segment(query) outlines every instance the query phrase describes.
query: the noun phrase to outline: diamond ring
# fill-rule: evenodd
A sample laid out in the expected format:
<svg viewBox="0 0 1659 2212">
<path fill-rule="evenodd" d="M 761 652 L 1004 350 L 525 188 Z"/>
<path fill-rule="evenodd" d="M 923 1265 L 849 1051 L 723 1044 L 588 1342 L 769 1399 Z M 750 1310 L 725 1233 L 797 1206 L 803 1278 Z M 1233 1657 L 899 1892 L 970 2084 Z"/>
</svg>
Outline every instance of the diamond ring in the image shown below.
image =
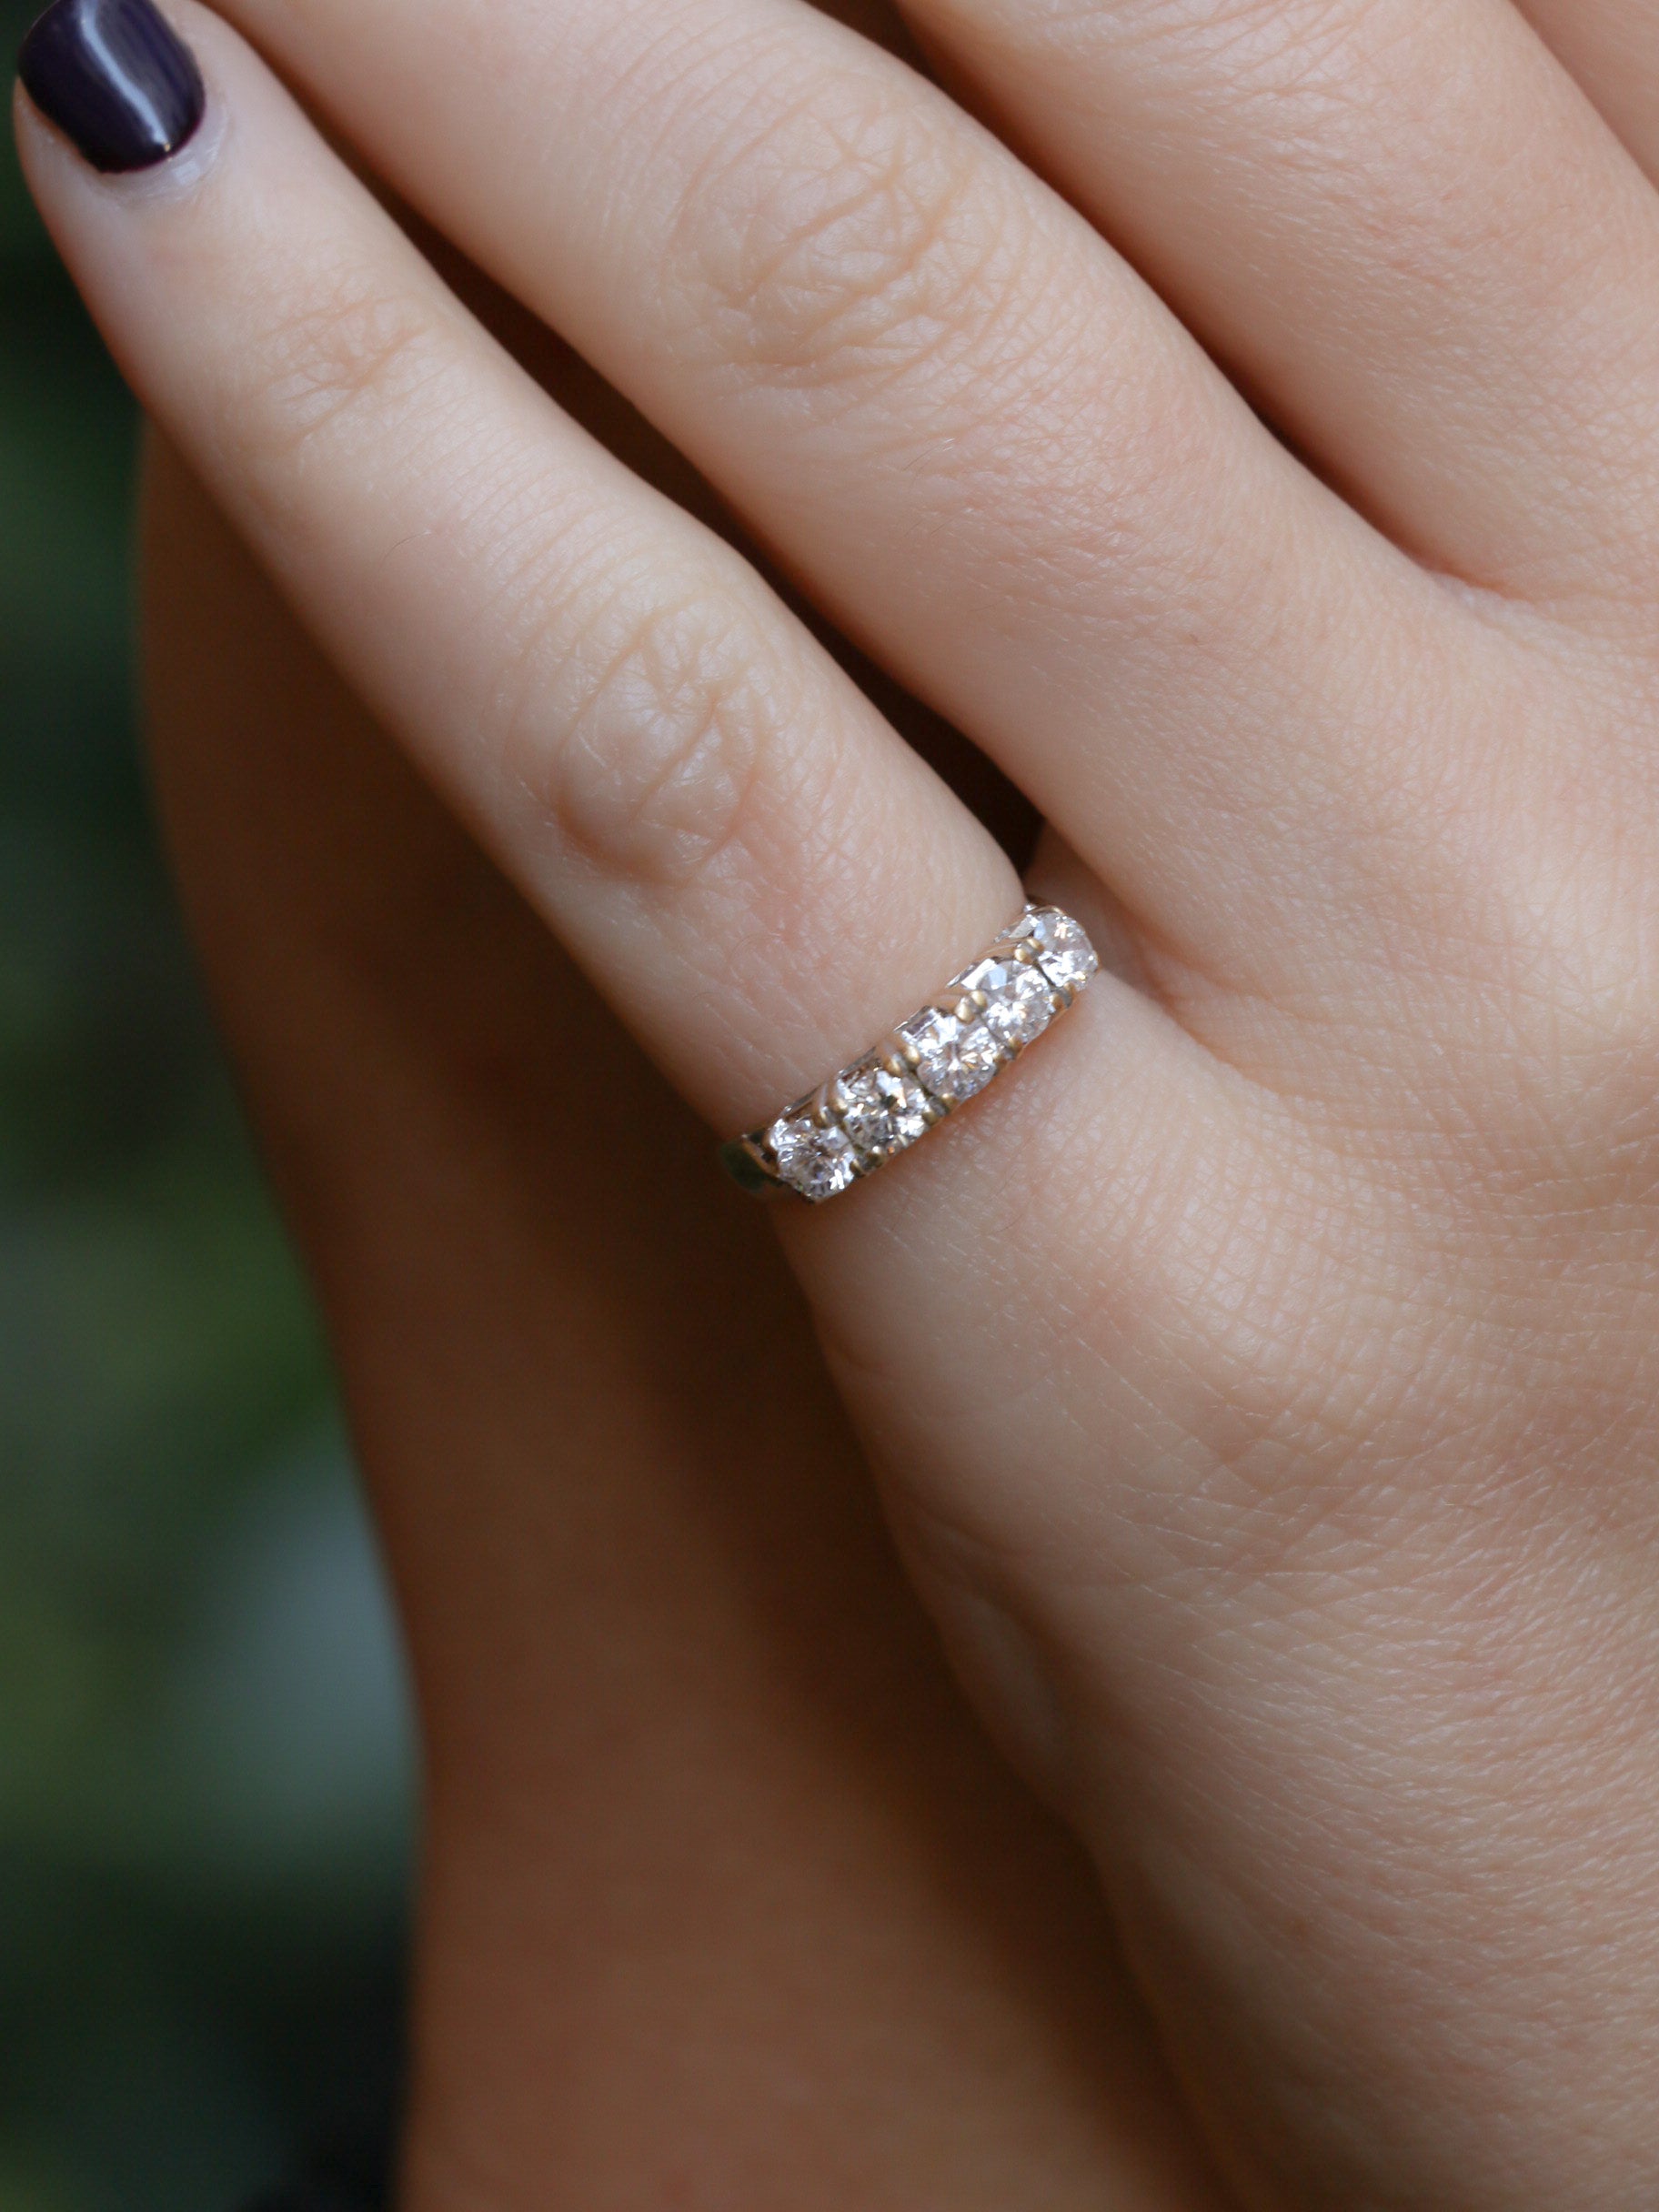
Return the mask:
<svg viewBox="0 0 1659 2212">
<path fill-rule="evenodd" d="M 757 1194 L 785 1187 L 814 1203 L 826 1202 L 891 1160 L 990 1082 L 1067 1009 L 1098 968 L 1098 959 L 1081 925 L 1057 908 L 1028 903 L 1019 919 L 985 954 L 952 980 L 937 1000 L 900 1024 L 877 1045 L 761 1129 L 722 1147 L 721 1161 L 736 1181 Z"/>
</svg>

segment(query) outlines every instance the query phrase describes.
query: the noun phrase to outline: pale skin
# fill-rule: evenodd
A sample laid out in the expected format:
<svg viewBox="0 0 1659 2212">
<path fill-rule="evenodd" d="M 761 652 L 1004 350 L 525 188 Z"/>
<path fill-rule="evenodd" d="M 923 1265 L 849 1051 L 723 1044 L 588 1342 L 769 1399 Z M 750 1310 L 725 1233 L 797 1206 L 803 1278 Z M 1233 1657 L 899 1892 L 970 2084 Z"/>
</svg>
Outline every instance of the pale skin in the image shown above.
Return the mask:
<svg viewBox="0 0 1659 2212">
<path fill-rule="evenodd" d="M 164 171 L 102 181 L 23 103 L 23 158 L 54 236 L 166 443 L 150 475 L 151 673 L 161 788 L 186 896 L 277 1179 L 326 1303 L 417 1656 L 431 1781 L 407 2212 L 549 2207 L 1526 2208 L 1634 2212 L 1659 2198 L 1659 1516 L 1653 1499 L 1659 1354 L 1659 16 L 1628 0 L 912 0 L 908 16 L 949 96 L 856 23 L 761 0 L 179 0 L 211 96 L 201 136 Z M 709 1135 L 749 1126 L 879 1034 L 996 935 L 1021 896 L 1007 851 L 752 566 L 751 540 L 871 661 L 983 748 L 1048 822 L 1027 881 L 1094 930 L 1109 970 L 991 1096 L 833 1206 L 755 1212 L 716 1182 Z M 306 114 L 521 304 L 497 340 L 334 151 Z M 661 435 L 596 412 L 615 457 L 573 425 L 593 398 L 534 335 L 552 325 Z"/>
</svg>

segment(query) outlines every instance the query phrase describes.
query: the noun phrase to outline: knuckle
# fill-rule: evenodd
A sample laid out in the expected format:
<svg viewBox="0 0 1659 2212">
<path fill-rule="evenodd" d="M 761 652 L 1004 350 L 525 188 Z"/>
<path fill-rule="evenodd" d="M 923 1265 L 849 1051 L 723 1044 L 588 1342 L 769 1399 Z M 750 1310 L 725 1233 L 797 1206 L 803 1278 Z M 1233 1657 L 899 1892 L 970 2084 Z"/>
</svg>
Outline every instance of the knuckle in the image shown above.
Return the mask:
<svg viewBox="0 0 1659 2212">
<path fill-rule="evenodd" d="M 998 193 L 985 191 L 983 163 L 971 141 L 940 126 L 923 107 L 855 73 L 815 85 L 812 99 L 769 119 L 763 130 L 704 174 L 680 216 L 689 250 L 674 259 L 689 271 L 689 320 L 720 357 L 761 376 L 807 385 L 884 376 L 927 356 L 979 322 L 1001 288 L 995 276 L 1007 243 Z"/>
<path fill-rule="evenodd" d="M 772 788 L 788 774 L 783 735 L 792 719 L 789 677 L 756 652 L 732 612 L 704 594 L 639 606 L 636 596 L 624 590 L 585 624 L 578 649 L 562 653 L 555 696 L 518 720 L 508 746 L 514 773 L 562 847 L 604 872 L 674 891 L 705 878 L 722 860 L 758 837 Z"/>
<path fill-rule="evenodd" d="M 260 378 L 257 406 L 236 410 L 246 437 L 266 461 L 293 462 L 326 432 L 359 415 L 381 431 L 397 412 L 426 395 L 445 357 L 429 306 L 408 294 L 373 283 L 367 272 L 343 267 L 320 274 L 307 302 L 267 326 L 250 352 Z"/>
</svg>

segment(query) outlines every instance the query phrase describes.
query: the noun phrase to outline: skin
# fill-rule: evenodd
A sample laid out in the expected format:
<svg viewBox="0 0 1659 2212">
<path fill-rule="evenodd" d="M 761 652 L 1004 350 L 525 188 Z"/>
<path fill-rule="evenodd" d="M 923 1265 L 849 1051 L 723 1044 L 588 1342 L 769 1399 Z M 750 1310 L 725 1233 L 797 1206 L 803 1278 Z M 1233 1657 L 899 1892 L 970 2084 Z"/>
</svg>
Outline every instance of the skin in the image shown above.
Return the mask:
<svg viewBox="0 0 1659 2212">
<path fill-rule="evenodd" d="M 322 1296 L 408 1627 L 424 1722 L 427 1795 L 408 2204 L 539 2206 L 646 2204 L 998 2207 L 1037 2186 L 1046 2205 L 1158 2207 L 1223 2204 L 1150 2034 L 1081 1851 L 1008 1770 L 974 1724 L 887 1545 L 865 1469 L 766 1221 L 706 1173 L 708 1140 L 542 929 L 344 690 L 170 450 L 146 469 L 146 644 L 159 796 L 192 920 L 277 1186 Z M 595 1091 L 627 1133 L 630 1172 L 588 1174 Z M 584 1036 L 580 1081 L 561 1038 Z M 572 369 L 539 364 L 575 399 Z"/>
<path fill-rule="evenodd" d="M 174 446 L 152 488 L 153 668 L 163 791 L 186 890 L 277 1175 L 324 1295 L 403 1594 L 427 1713 L 432 1802 L 408 2206 L 935 2204 L 1629 2209 L 1659 2195 L 1659 1763 L 1653 1724 L 1659 1048 L 1654 600 L 1659 589 L 1659 34 L 1627 0 L 915 0 L 913 27 L 951 94 L 795 0 L 238 0 L 176 15 L 210 82 L 209 126 L 165 174 L 101 183 L 24 106 L 20 139 L 36 197 L 119 358 Z M 674 1089 L 721 1132 L 756 1121 L 925 998 L 1018 904 L 1010 815 L 952 793 L 892 696 L 820 645 L 714 515 L 688 463 L 839 634 L 978 744 L 1047 819 L 1029 881 L 1097 930 L 1109 969 L 1013 1078 L 887 1174 L 770 1231 L 720 1195 Z M 272 64 L 368 168 L 520 303 L 477 316 L 331 152 Z M 876 1530 L 865 1473 L 971 1703 L 1081 1854 L 970 1722 Z M 551 322 L 668 441 L 601 407 L 532 335 Z"/>
</svg>

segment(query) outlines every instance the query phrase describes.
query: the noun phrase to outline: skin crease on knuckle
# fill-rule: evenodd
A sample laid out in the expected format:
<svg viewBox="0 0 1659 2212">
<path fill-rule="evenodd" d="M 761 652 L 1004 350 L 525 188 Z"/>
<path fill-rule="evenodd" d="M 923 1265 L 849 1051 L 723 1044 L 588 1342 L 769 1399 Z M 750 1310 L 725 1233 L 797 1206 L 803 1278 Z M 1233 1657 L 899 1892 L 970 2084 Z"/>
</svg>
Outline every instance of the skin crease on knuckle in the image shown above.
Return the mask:
<svg viewBox="0 0 1659 2212">
<path fill-rule="evenodd" d="M 668 266 L 681 300 L 675 320 L 692 346 L 749 377 L 828 395 L 880 385 L 993 323 L 1019 280 L 1021 244 L 1003 193 L 990 188 L 976 143 L 940 128 L 931 115 L 858 71 L 815 81 L 810 96 L 783 106 L 709 159 L 687 192 Z"/>
<path fill-rule="evenodd" d="M 513 685 L 521 700 L 502 734 L 502 757 L 563 850 L 600 872 L 672 895 L 721 875 L 778 875 L 793 843 L 798 869 L 835 777 L 839 749 L 833 729 L 820 726 L 806 742 L 807 686 L 780 653 L 767 652 L 710 578 L 680 598 L 667 589 L 659 566 L 596 588 L 597 609 L 578 618 L 572 643 L 572 607 L 561 607 L 551 644 L 533 641 Z"/>
<path fill-rule="evenodd" d="M 256 411 L 241 400 L 234 408 L 236 419 L 257 422 L 260 472 L 299 468 L 307 446 L 326 433 L 343 434 L 353 413 L 364 420 L 367 435 L 376 436 L 386 422 L 417 417 L 429 422 L 448 357 L 428 305 L 373 281 L 372 272 L 347 266 L 315 271 L 307 305 L 286 320 L 263 327 L 246 350 L 261 371 L 260 404 Z"/>
<path fill-rule="evenodd" d="M 1101 618 L 1141 631 L 1151 620 L 1182 636 L 1216 613 L 1215 527 L 1230 418 L 1220 384 L 1189 359 L 1171 325 L 1142 323 L 1135 280 L 1111 276 L 1092 238 L 1029 176 L 1016 181 L 966 120 L 935 112 L 936 95 L 898 98 L 885 77 L 847 65 L 814 76 L 809 98 L 780 95 L 770 76 L 793 90 L 796 58 L 759 40 L 719 67 L 711 98 L 735 72 L 751 90 L 745 126 L 692 158 L 703 137 L 692 93 L 712 71 L 698 54 L 692 85 L 653 89 L 649 119 L 664 146 L 673 214 L 655 278 L 678 371 L 702 383 L 721 407 L 753 425 L 758 397 L 774 403 L 794 436 L 803 419 L 824 434 L 796 447 L 795 467 L 843 479 L 856 457 L 876 488 L 890 470 L 959 524 L 964 547 L 993 546 L 996 592 L 1055 605 L 1076 631 L 1081 598 L 1097 600 Z M 1184 534 L 1170 527 L 1179 486 L 1189 503 Z"/>
<path fill-rule="evenodd" d="M 495 613 L 502 642 L 495 681 L 472 717 L 491 731 L 490 752 L 510 811 L 539 869 L 575 870 L 638 906 L 659 949 L 654 966 L 686 963 L 681 1000 L 698 1005 L 705 1026 L 729 1000 L 753 1015 L 725 1041 L 728 1051 L 747 1058 L 763 1035 L 779 1044 L 804 1024 L 803 1076 L 823 1052 L 809 993 L 779 998 L 779 979 L 836 938 L 840 915 L 853 942 L 873 904 L 890 896 L 916 792 L 912 757 L 855 724 L 868 712 L 809 640 L 778 625 L 769 594 L 730 568 L 723 548 L 672 561 L 649 534 L 636 544 L 602 508 L 532 549 L 499 595 Z M 718 963 L 720 989 L 706 997 L 691 979 Z M 830 971 L 824 990 L 830 1011 L 842 995 Z M 770 1104 L 775 1078 L 754 1104 Z"/>
<path fill-rule="evenodd" d="M 810 101 L 764 105 L 761 121 L 704 163 L 684 191 L 662 276 L 677 357 L 721 402 L 752 409 L 757 395 L 822 436 L 797 443 L 796 468 L 841 479 L 856 457 L 879 498 L 883 477 L 903 485 L 897 519 L 925 512 L 930 528 L 955 525 L 960 559 L 983 546 L 988 591 L 1057 615 L 1073 648 L 1099 626 L 1143 636 L 1152 622 L 1192 650 L 1195 629 L 1229 628 L 1236 618 L 1209 550 L 1222 480 L 1217 455 L 1229 442 L 1219 386 L 1191 368 L 1162 327 L 1143 327 L 1126 297 L 1102 289 L 1102 265 L 1065 209 L 1005 177 L 976 140 L 868 75 L 851 70 L 815 82 Z"/>
<path fill-rule="evenodd" d="M 263 531 L 280 548 L 317 531 L 319 518 L 363 519 L 381 503 L 377 481 L 385 475 L 390 496 L 407 491 L 384 466 L 387 453 L 406 454 L 408 474 L 431 485 L 435 505 L 447 504 L 453 479 L 487 477 L 494 437 L 466 367 L 466 337 L 458 312 L 440 297 L 401 285 L 393 271 L 355 261 L 307 271 L 304 284 L 287 288 L 281 317 L 251 316 L 235 350 L 239 370 L 228 378 L 216 406 L 216 445 L 234 457 L 236 477 Z"/>
</svg>

